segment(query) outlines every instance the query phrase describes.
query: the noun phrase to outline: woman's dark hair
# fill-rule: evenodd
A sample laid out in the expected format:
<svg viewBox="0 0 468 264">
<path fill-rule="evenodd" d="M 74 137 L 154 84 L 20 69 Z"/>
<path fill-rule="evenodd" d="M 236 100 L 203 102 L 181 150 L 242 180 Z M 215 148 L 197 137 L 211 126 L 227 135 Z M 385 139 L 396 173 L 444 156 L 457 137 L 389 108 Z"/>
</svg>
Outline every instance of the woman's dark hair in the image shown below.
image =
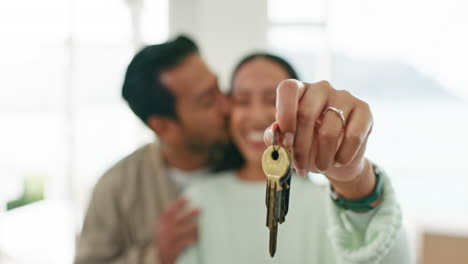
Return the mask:
<svg viewBox="0 0 468 264">
<path fill-rule="evenodd" d="M 255 59 L 260 58 L 264 58 L 278 64 L 280 66 L 288 73 L 288 77 L 294 79 L 299 79 L 299 76 L 289 62 L 279 56 L 268 53 L 261 52 L 257 52 L 248 55 L 242 59 L 240 61 L 235 68 L 231 76 L 230 88 L 229 93 L 231 93 L 233 89 L 233 85 L 234 79 L 239 69 L 245 64 Z M 233 141 L 231 141 L 225 149 L 223 156 L 219 163 L 214 167 L 216 171 L 229 170 L 233 170 L 241 168 L 245 163 L 245 161 L 242 155 Z"/>
<path fill-rule="evenodd" d="M 299 77 L 297 73 L 294 69 L 291 64 L 284 59 L 278 56 L 273 54 L 260 52 L 256 52 L 248 55 L 241 60 L 240 61 L 234 69 L 234 70 L 231 76 L 230 89 L 232 92 L 234 79 L 239 69 L 245 64 L 255 59 L 260 58 L 264 58 L 278 64 L 288 73 L 289 78 L 294 79 L 299 79 Z"/>
</svg>

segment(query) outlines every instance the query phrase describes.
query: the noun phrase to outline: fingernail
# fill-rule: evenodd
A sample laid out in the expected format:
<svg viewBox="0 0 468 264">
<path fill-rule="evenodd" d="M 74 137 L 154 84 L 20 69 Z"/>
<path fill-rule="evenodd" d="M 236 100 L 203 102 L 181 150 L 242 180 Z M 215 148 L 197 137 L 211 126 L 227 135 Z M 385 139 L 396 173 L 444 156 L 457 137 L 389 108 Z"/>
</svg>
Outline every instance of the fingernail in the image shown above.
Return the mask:
<svg viewBox="0 0 468 264">
<path fill-rule="evenodd" d="M 298 175 L 301 177 L 305 178 L 307 175 L 307 170 L 303 169 L 298 169 L 300 170 L 297 170 Z"/>
<path fill-rule="evenodd" d="M 304 83 L 298 80 L 293 79 L 298 83 L 298 87 L 301 88 L 305 87 L 304 86 Z"/>
<path fill-rule="evenodd" d="M 273 139 L 273 135 L 271 127 L 270 127 L 266 129 L 264 133 L 264 140 L 265 144 L 269 145 L 268 146 L 272 144 Z"/>
<path fill-rule="evenodd" d="M 318 170 L 319 173 L 325 175 L 326 171 L 324 171 Z"/>
<path fill-rule="evenodd" d="M 287 132 L 287 134 L 286 132 L 284 136 L 283 145 L 287 148 L 291 148 L 293 146 L 294 140 L 294 134 L 290 133 L 292 132 Z"/>
<path fill-rule="evenodd" d="M 337 163 L 336 164 L 335 162 L 334 167 L 338 168 L 343 167 L 343 164 Z"/>
</svg>

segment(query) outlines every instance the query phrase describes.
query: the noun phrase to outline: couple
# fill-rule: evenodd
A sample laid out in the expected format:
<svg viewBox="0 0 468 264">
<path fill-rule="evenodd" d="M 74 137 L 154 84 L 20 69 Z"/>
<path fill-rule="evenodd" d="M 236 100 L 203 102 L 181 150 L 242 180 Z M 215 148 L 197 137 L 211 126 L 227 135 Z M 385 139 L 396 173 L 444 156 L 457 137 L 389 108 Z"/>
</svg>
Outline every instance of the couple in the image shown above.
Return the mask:
<svg viewBox="0 0 468 264">
<path fill-rule="evenodd" d="M 133 112 L 159 136 L 159 142 L 144 146 L 115 165 L 97 182 L 88 210 L 77 250 L 75 263 L 262 263 L 267 261 L 281 263 L 408 263 L 408 249 L 401 223 L 400 211 L 388 178 L 365 158 L 365 147 L 373 122 L 368 105 L 345 91 L 337 91 L 326 82 L 311 84 L 286 79 L 297 78 L 294 69 L 285 61 L 275 56 L 256 54 L 243 59 L 234 71 L 229 97 L 224 96 L 218 88 L 216 78 L 200 57 L 195 43 L 186 37 L 179 37 L 173 41 L 144 48 L 134 57 L 127 70 L 122 94 Z M 260 161 L 266 143 L 272 144 L 272 124 L 278 124 L 283 133 L 283 145 L 293 153 L 293 162 L 298 174 L 304 177 L 308 171 L 324 173 L 330 181 L 332 187 L 319 187 L 303 178 L 293 176 L 289 212 L 285 223 L 279 226 L 278 250 L 274 260 L 268 255 L 268 230 L 265 225 L 265 180 Z M 213 176 L 213 169 L 222 170 Z M 178 198 L 183 191 L 186 198 Z M 229 144 L 229 134 L 234 142 Z"/>
</svg>

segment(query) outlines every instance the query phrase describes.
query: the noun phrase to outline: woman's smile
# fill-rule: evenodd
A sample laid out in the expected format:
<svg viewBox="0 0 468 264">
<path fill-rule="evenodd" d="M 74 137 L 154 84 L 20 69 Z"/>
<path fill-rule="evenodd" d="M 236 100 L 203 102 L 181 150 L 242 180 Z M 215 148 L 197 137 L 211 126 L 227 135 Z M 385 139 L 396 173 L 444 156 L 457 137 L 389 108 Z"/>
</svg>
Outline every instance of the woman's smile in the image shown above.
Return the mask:
<svg viewBox="0 0 468 264">
<path fill-rule="evenodd" d="M 244 138 L 249 145 L 253 148 L 263 150 L 267 147 L 266 146 L 263 140 L 264 133 L 264 129 L 262 130 L 251 130 L 247 131 L 244 135 Z"/>
<path fill-rule="evenodd" d="M 276 105 L 276 89 L 278 84 L 283 80 L 289 77 L 288 73 L 278 64 L 264 58 L 257 58 L 246 63 L 239 68 L 233 82 L 233 88 L 231 96 L 232 103 L 230 125 L 231 132 L 233 139 L 244 158 L 247 164 L 251 164 L 259 165 L 263 152 L 266 148 L 264 141 L 264 130 L 275 121 Z"/>
</svg>

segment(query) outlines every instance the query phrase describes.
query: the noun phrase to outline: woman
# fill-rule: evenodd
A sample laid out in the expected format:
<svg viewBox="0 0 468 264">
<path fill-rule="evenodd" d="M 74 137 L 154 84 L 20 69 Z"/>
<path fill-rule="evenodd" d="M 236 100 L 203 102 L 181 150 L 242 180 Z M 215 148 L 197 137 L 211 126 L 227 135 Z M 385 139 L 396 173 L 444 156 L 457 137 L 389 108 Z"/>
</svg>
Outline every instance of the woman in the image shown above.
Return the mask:
<svg viewBox="0 0 468 264">
<path fill-rule="evenodd" d="M 233 74 L 231 96 L 232 104 L 230 127 L 233 140 L 243 159 L 229 160 L 229 164 L 240 165 L 234 170 L 219 173 L 218 177 L 213 177 L 192 185 L 186 193 L 191 202 L 202 210 L 199 220 L 199 240 L 197 245 L 187 250 L 178 260 L 178 264 L 199 263 L 321 263 L 409 263 L 407 242 L 401 227 L 401 214 L 392 189 L 387 177 L 383 174 L 383 191 L 375 209 L 358 213 L 335 205 L 330 197 L 330 187 L 316 185 L 307 179 L 293 175 L 290 197 L 289 211 L 285 222 L 278 226 L 278 239 L 276 255 L 272 259 L 268 253 L 269 231 L 265 225 L 266 219 L 265 194 L 265 177 L 261 165 L 261 158 L 266 147 L 263 140 L 265 130 L 276 118 L 276 88 L 283 79 L 298 78 L 292 67 L 281 58 L 266 54 L 253 54 L 240 62 Z"/>
</svg>

